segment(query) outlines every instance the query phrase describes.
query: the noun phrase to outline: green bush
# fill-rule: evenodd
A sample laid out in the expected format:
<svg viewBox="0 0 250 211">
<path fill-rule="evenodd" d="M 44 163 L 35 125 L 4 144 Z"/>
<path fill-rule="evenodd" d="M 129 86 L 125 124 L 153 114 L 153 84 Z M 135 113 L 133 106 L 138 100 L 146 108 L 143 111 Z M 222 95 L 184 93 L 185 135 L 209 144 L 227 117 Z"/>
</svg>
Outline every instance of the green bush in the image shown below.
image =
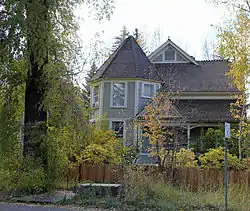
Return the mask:
<svg viewBox="0 0 250 211">
<path fill-rule="evenodd" d="M 113 131 L 107 130 L 105 131 L 100 128 L 96 126 L 97 127 L 92 127 L 92 132 L 91 130 L 86 138 L 86 140 L 87 144 L 76 157 L 78 162 L 81 163 L 101 164 L 106 163 L 121 163 L 123 159 L 123 156 L 126 151 L 126 147 L 123 146 L 122 142 L 117 139 Z"/>
<path fill-rule="evenodd" d="M 176 153 L 176 157 L 177 167 L 196 167 L 197 165 L 197 160 L 195 160 L 195 155 L 193 151 L 191 150 L 187 150 L 183 148 L 182 147 L 178 153 Z"/>
<path fill-rule="evenodd" d="M 201 165 L 201 168 L 205 169 L 210 168 L 219 169 L 223 169 L 224 167 L 224 157 L 225 153 L 223 148 L 221 147 L 217 148 L 212 148 L 207 150 L 209 151 L 204 154 L 199 156 L 198 158 Z M 228 153 L 228 165 L 230 169 L 236 169 L 234 170 L 242 169 L 242 165 L 239 161 L 237 157 L 237 156 Z"/>
<path fill-rule="evenodd" d="M 194 150 L 194 152 L 204 153 L 205 152 L 209 149 L 212 148 L 216 148 L 222 146 L 223 146 L 224 142 L 223 143 L 224 137 L 223 129 L 220 128 L 216 129 L 212 128 L 208 128 L 207 131 L 204 131 L 203 127 L 201 131 L 201 135 L 198 139 L 197 137 L 196 143 L 192 143 L 191 146 Z"/>
<path fill-rule="evenodd" d="M 45 180 L 46 178 L 44 169 L 40 164 L 40 162 L 36 162 L 31 159 L 32 158 L 26 157 L 24 160 L 23 164 L 24 168 L 20 171 L 20 177 L 17 184 L 17 191 L 21 193 L 28 194 L 34 194 L 44 192 L 46 189 L 46 184 Z"/>
</svg>

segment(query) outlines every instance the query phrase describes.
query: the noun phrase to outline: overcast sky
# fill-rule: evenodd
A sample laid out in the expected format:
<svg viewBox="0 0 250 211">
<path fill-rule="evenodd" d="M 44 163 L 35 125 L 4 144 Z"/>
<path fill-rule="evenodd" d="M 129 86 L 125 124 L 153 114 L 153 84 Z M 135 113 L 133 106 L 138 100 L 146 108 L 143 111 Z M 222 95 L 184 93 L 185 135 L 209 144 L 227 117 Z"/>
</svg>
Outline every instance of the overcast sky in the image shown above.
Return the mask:
<svg viewBox="0 0 250 211">
<path fill-rule="evenodd" d="M 211 43 L 215 38 L 216 30 L 213 26 L 223 22 L 225 11 L 222 7 L 216 8 L 212 5 L 205 2 L 205 0 L 125 0 L 115 0 L 115 8 L 110 20 L 95 21 L 88 13 L 85 7 L 79 8 L 76 14 L 81 16 L 84 19 L 80 21 L 80 31 L 79 33 L 84 42 L 87 47 L 97 32 L 101 33 L 100 39 L 109 47 L 112 45 L 113 37 L 119 34 L 125 24 L 131 33 L 136 27 L 145 34 L 152 34 L 156 28 L 160 28 L 161 32 L 161 44 L 167 40 L 168 36 L 185 51 L 199 60 L 203 59 L 203 48 L 205 38 Z"/>
</svg>

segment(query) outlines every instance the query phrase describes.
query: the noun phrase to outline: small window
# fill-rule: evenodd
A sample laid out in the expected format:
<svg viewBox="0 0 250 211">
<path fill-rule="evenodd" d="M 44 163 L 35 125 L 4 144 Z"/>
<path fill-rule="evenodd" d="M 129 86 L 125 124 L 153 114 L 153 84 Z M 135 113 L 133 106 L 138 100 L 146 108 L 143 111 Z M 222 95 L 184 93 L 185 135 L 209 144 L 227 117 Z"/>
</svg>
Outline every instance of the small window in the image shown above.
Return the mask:
<svg viewBox="0 0 250 211">
<path fill-rule="evenodd" d="M 157 92 L 160 88 L 160 84 L 156 84 L 156 90 Z"/>
<path fill-rule="evenodd" d="M 176 55 L 176 60 L 179 61 L 186 61 L 186 59 L 182 57 L 182 54 L 181 56 L 178 52 Z"/>
<path fill-rule="evenodd" d="M 149 149 L 151 146 L 150 144 L 148 135 L 145 134 L 146 132 L 150 134 L 149 128 L 147 127 L 143 127 L 142 130 L 142 141 L 141 152 L 144 153 L 148 153 Z"/>
<path fill-rule="evenodd" d="M 168 48 L 165 52 L 165 60 L 174 61 L 175 59 L 175 50 L 172 48 Z"/>
<path fill-rule="evenodd" d="M 125 90 L 125 85 L 127 84 L 123 83 L 113 83 L 112 92 L 113 103 L 112 106 L 119 107 L 124 107 L 125 105 L 125 100 L 126 96 L 125 95 L 126 91 Z"/>
<path fill-rule="evenodd" d="M 94 85 L 93 92 L 93 107 L 99 107 L 99 85 L 95 86 Z"/>
<path fill-rule="evenodd" d="M 163 61 L 163 54 L 161 52 L 161 54 L 157 56 L 154 60 L 155 61 Z"/>
<path fill-rule="evenodd" d="M 123 138 L 124 134 L 123 136 L 124 132 L 124 122 L 122 121 L 112 121 L 112 128 L 110 128 L 114 131 L 117 138 Z"/>
<path fill-rule="evenodd" d="M 143 84 L 142 95 L 143 97 L 152 98 L 154 95 L 155 91 L 154 84 L 146 83 Z"/>
</svg>

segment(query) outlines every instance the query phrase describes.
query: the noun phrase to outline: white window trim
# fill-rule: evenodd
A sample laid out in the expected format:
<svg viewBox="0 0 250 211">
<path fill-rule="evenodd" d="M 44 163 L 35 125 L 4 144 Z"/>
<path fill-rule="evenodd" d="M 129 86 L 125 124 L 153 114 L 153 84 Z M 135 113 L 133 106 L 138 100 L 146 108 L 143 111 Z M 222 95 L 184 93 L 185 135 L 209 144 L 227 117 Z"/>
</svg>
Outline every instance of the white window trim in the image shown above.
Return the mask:
<svg viewBox="0 0 250 211">
<path fill-rule="evenodd" d="M 142 88 L 141 97 L 144 98 L 150 99 L 154 97 L 155 96 L 145 96 L 144 93 L 144 85 L 147 85 L 145 84 L 149 85 L 153 85 L 154 86 L 153 90 L 154 89 L 153 91 L 155 95 L 156 91 L 156 83 L 146 82 L 142 82 Z"/>
<path fill-rule="evenodd" d="M 135 101 L 134 112 L 134 116 L 136 116 L 139 111 L 139 96 L 140 98 L 139 91 L 139 81 L 135 81 Z"/>
<path fill-rule="evenodd" d="M 170 48 L 168 47 L 162 52 L 163 56 L 163 62 L 167 62 L 165 61 L 170 62 L 176 62 L 176 57 L 177 59 L 176 53 L 176 49 L 174 49 L 174 60 L 166 60 L 165 57 L 165 51 Z"/>
<path fill-rule="evenodd" d="M 174 48 L 174 53 L 175 51 L 174 56 L 174 60 L 166 60 L 165 57 L 165 52 L 167 49 L 166 47 L 166 49 L 155 56 L 153 57 L 156 58 L 161 54 L 162 54 L 162 59 L 164 60 L 160 61 L 153 61 L 153 63 L 189 63 L 189 61 L 177 61 L 177 55 L 178 53 L 183 57 L 185 58 L 185 56 L 179 52 Z"/>
<path fill-rule="evenodd" d="M 91 107 L 94 108 L 100 108 L 100 84 L 99 83 L 92 86 L 91 87 L 90 91 L 91 93 Z M 98 99 L 98 106 L 96 107 L 97 106 L 93 106 L 95 102 L 94 99 L 94 88 L 97 86 L 99 86 Z"/>
<path fill-rule="evenodd" d="M 149 55 L 149 59 L 152 60 L 154 59 L 152 58 L 154 58 L 156 54 L 158 54 L 164 50 L 168 45 L 170 45 L 175 49 L 180 52 L 180 54 L 184 56 L 188 60 L 187 62 L 183 62 L 183 63 L 187 63 L 191 62 L 196 65 L 200 65 L 199 64 L 194 58 L 189 55 L 178 46 L 169 39 L 167 41 L 158 48 L 152 53 Z M 159 63 L 157 62 L 152 62 L 155 63 Z M 162 63 L 164 63 L 163 61 Z M 165 63 L 167 63 L 166 61 Z"/>
<path fill-rule="evenodd" d="M 103 116 L 103 104 L 104 90 L 104 83 L 102 80 L 100 83 L 100 88 L 99 103 L 99 107 L 100 111 L 99 109 L 99 115 L 102 116 Z"/>
<path fill-rule="evenodd" d="M 117 122 L 118 121 L 123 122 L 123 145 L 127 144 L 126 143 L 126 121 L 123 119 L 111 118 L 113 119 L 109 119 L 109 129 L 112 130 L 112 122 Z"/>
<path fill-rule="evenodd" d="M 128 86 L 128 82 L 122 81 L 113 81 L 109 84 L 111 85 L 110 90 L 110 107 L 113 108 L 126 108 L 127 106 L 127 98 Z M 124 106 L 117 106 L 113 105 L 113 87 L 114 83 L 124 83 L 125 85 L 125 93 L 124 102 Z"/>
</svg>

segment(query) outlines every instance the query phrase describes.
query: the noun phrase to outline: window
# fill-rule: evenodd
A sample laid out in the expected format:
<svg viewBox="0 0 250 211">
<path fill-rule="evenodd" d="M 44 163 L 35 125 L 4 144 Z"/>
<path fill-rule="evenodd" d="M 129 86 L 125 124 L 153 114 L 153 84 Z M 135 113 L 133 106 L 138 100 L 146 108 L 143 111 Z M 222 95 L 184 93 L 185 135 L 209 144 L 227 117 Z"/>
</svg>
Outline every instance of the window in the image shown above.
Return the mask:
<svg viewBox="0 0 250 211">
<path fill-rule="evenodd" d="M 142 97 L 148 98 L 152 98 L 154 96 L 155 90 L 154 84 L 147 83 L 143 83 L 142 92 Z"/>
<path fill-rule="evenodd" d="M 156 84 L 156 90 L 157 92 L 160 88 L 160 84 Z"/>
<path fill-rule="evenodd" d="M 163 61 L 163 54 L 161 52 L 161 54 L 157 56 L 154 60 L 155 61 Z"/>
<path fill-rule="evenodd" d="M 124 136 L 124 122 L 122 121 L 112 121 L 112 125 L 111 128 L 115 133 L 117 138 L 123 138 Z"/>
<path fill-rule="evenodd" d="M 112 88 L 112 101 L 111 105 L 115 107 L 125 107 L 126 105 L 126 83 L 113 83 Z"/>
<path fill-rule="evenodd" d="M 93 96 L 92 101 L 93 103 L 93 107 L 99 107 L 99 85 L 95 86 L 93 88 Z"/>
<path fill-rule="evenodd" d="M 183 57 L 183 56 L 178 53 L 176 53 L 176 60 L 179 61 L 186 61 Z"/>
<path fill-rule="evenodd" d="M 144 153 L 148 153 L 148 151 L 150 147 L 149 137 L 144 133 L 149 132 L 147 133 L 151 134 L 148 127 L 143 127 L 142 130 L 142 137 L 141 152 Z"/>
<path fill-rule="evenodd" d="M 175 50 L 172 48 L 168 48 L 165 52 L 165 60 L 167 60 L 174 61 L 175 59 Z"/>
</svg>

